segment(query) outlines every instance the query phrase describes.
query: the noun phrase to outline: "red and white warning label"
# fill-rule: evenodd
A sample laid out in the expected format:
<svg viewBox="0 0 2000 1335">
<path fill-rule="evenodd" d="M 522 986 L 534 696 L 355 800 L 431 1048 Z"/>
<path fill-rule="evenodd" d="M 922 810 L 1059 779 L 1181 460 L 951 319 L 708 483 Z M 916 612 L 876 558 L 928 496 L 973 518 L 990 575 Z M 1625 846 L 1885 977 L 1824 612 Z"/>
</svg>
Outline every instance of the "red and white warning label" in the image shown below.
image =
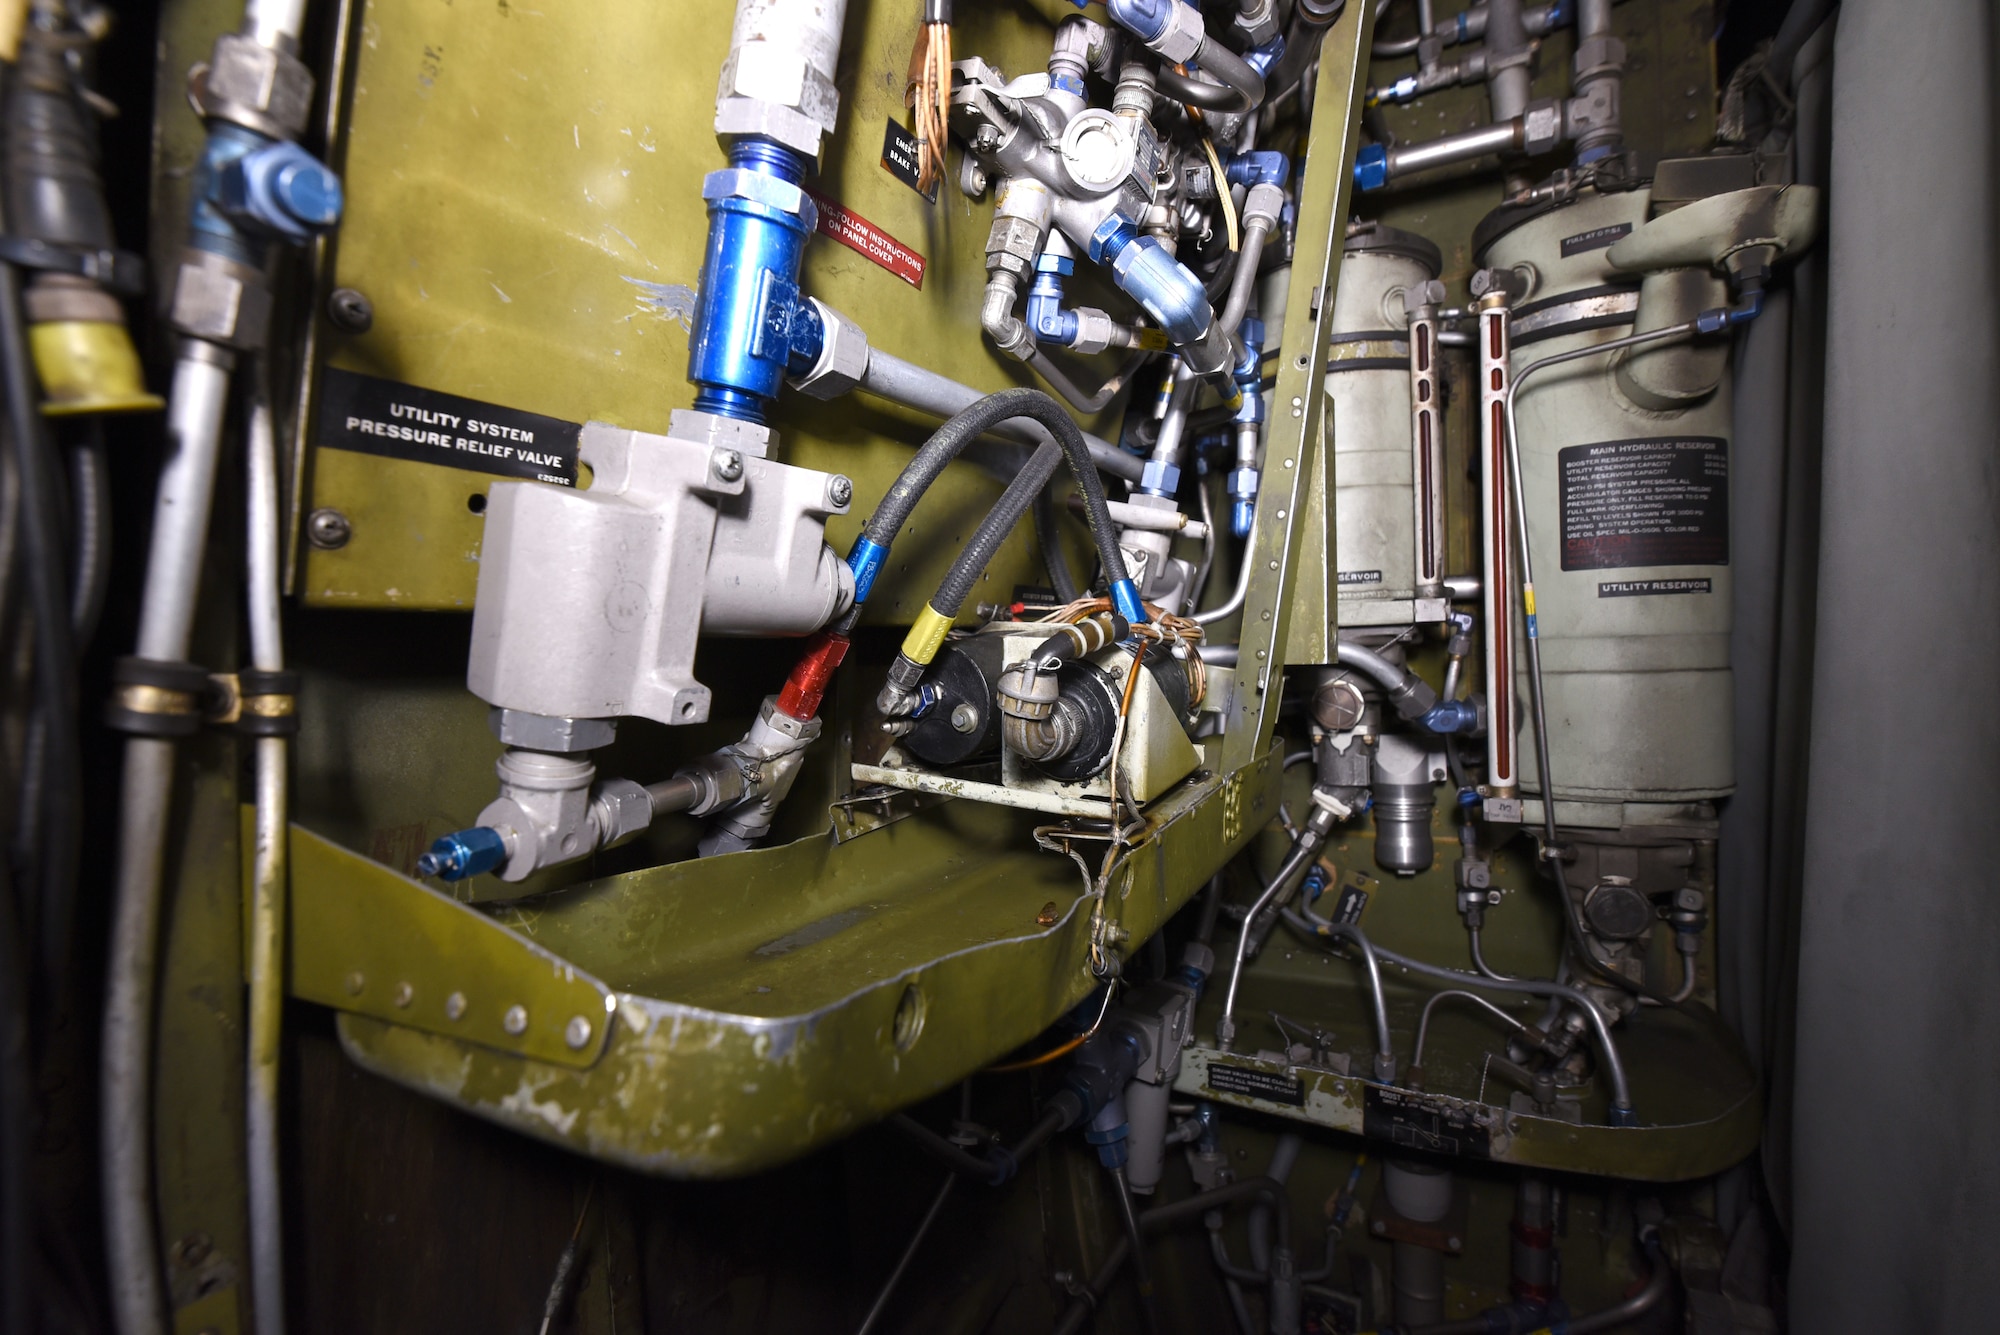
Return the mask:
<svg viewBox="0 0 2000 1335">
<path fill-rule="evenodd" d="M 922 255 L 889 235 L 864 218 L 825 196 L 810 192 L 818 208 L 818 232 L 850 248 L 920 290 L 927 263 Z"/>
</svg>

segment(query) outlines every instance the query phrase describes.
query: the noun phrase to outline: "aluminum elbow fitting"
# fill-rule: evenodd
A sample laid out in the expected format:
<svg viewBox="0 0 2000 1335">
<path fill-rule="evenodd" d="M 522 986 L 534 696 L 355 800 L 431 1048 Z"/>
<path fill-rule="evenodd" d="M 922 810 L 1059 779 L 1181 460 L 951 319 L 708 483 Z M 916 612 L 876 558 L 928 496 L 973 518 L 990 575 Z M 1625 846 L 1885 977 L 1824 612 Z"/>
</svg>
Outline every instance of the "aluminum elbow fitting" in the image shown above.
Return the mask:
<svg viewBox="0 0 2000 1335">
<path fill-rule="evenodd" d="M 1005 270 L 997 270 L 989 277 L 981 312 L 981 327 L 999 349 L 1021 360 L 1027 360 L 1035 351 L 1035 341 L 1026 323 L 1012 313 L 1018 297 L 1017 279 Z"/>
<path fill-rule="evenodd" d="M 1116 24 L 1139 39 L 1141 43 L 1171 63 L 1180 64 L 1189 61 L 1199 52 L 1206 35 L 1200 10 L 1179 0 L 1106 0 L 1107 13 Z"/>
</svg>

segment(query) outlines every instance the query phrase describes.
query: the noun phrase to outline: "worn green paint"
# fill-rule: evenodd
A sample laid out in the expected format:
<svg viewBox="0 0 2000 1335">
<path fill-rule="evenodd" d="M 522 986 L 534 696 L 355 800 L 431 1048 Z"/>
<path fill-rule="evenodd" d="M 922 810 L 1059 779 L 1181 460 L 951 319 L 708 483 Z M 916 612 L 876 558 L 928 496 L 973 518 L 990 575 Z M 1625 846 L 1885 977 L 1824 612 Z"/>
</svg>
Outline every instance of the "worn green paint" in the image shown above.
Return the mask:
<svg viewBox="0 0 2000 1335">
<path fill-rule="evenodd" d="M 339 1021 L 344 1046 L 362 1066 L 503 1124 L 645 1172 L 684 1177 L 731 1176 L 773 1166 L 946 1086 L 1037 1035 L 1095 986 L 1088 962 L 1093 900 L 1070 859 L 1035 848 L 1033 814 L 954 801 L 841 843 L 822 836 L 731 857 L 680 862 L 583 885 L 499 912 L 500 922 L 614 989 L 618 1016 L 601 1059 L 587 1069 L 556 1065 L 347 1011 Z M 1280 766 L 1272 753 L 1232 776 L 1198 776 L 1150 809 L 1147 830 L 1108 885 L 1104 916 L 1134 942 L 1150 935 L 1276 812 Z M 349 855 L 338 883 L 389 896 L 428 894 L 390 871 Z M 1077 847 L 1094 869 L 1104 844 L 1080 839 Z M 1037 922 L 1051 900 L 1059 907 L 1053 925 Z"/>
<path fill-rule="evenodd" d="M 609 989 L 586 973 L 486 915 L 295 826 L 291 834 L 290 992 L 298 998 L 560 1065 L 588 1067 L 602 1054 L 614 1004 Z M 505 1017 L 517 1006 L 524 1017 L 521 1033 L 509 1032 Z"/>
<path fill-rule="evenodd" d="M 731 6 L 716 0 L 700 16 L 635 0 L 443 5 L 370 2 L 362 16 L 342 147 L 349 201 L 329 282 L 362 290 L 375 306 L 374 328 L 357 337 L 320 327 L 319 355 L 331 365 L 558 417 L 665 432 L 671 410 L 690 407 L 685 321 L 706 237 L 700 181 L 725 161 L 712 133 L 714 75 L 726 53 Z M 991 203 L 968 201 L 948 182 L 932 206 L 878 164 L 886 121 L 904 122 L 904 73 L 920 15 L 915 7 L 875 4 L 851 9 L 839 75 L 841 118 L 813 185 L 929 259 L 921 290 L 824 236 L 808 245 L 802 287 L 861 323 L 875 346 L 986 391 L 1034 381 L 1027 370 L 985 347 L 977 321 Z M 332 507 L 350 518 L 354 537 L 338 551 L 305 550 L 299 590 L 307 603 L 335 607 L 466 608 L 472 603 L 483 520 L 469 506 L 493 480 L 477 472 L 326 449 L 308 449 L 309 508 Z M 772 418 L 782 460 L 854 478 L 854 512 L 829 524 L 829 539 L 842 551 L 934 422 L 859 395 L 826 404 L 787 392 Z M 947 470 L 903 531 L 867 615 L 874 624 L 901 624 L 916 613 L 1008 479 L 969 461 Z M 956 16 L 957 44 L 1017 73 L 1045 62 L 1050 29 L 1036 13 L 1018 5 L 974 5 Z M 1026 535 L 1017 535 L 997 557 L 967 603 L 1005 601 L 1017 584 L 1045 582 Z M 1086 555 L 1080 525 L 1069 526 L 1077 562 Z M 1117 356 L 1083 374 L 1109 374 Z"/>
</svg>

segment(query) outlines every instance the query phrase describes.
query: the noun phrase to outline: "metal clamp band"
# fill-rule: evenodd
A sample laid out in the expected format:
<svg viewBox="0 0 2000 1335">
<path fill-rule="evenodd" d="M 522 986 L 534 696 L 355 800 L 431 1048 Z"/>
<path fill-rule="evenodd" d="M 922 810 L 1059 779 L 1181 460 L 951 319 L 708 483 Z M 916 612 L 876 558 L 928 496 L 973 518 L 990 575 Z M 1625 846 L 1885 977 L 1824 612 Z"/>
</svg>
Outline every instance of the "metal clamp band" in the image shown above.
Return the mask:
<svg viewBox="0 0 2000 1335">
<path fill-rule="evenodd" d="M 81 276 L 122 295 L 133 296 L 144 291 L 146 279 L 145 261 L 135 253 L 113 249 L 91 249 L 66 246 L 22 236 L 0 236 L 0 260 L 28 269 Z"/>
</svg>

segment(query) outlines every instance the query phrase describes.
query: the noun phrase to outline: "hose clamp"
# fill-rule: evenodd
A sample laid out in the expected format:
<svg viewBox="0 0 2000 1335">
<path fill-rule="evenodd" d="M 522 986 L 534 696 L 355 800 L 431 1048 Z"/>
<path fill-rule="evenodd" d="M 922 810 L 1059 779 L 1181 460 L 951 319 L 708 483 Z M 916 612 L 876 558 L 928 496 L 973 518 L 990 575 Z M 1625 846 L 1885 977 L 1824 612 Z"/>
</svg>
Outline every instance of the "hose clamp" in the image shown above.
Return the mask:
<svg viewBox="0 0 2000 1335">
<path fill-rule="evenodd" d="M 122 250 L 73 247 L 22 236 L 0 236 L 0 260 L 27 269 L 81 276 L 122 295 L 135 296 L 143 292 L 146 282 L 146 267 L 143 259 L 136 254 Z"/>
</svg>

